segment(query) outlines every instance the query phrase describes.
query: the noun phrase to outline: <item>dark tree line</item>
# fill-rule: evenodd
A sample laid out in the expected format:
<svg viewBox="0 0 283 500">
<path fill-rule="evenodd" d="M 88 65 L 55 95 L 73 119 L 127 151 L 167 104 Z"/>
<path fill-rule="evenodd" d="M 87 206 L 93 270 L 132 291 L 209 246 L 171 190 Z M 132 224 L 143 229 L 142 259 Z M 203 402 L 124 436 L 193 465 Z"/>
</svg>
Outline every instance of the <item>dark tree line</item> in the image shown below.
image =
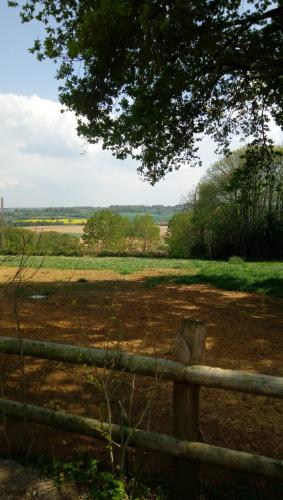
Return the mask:
<svg viewBox="0 0 283 500">
<path fill-rule="evenodd" d="M 168 241 L 171 255 L 177 247 L 174 238 L 179 230 L 180 236 L 178 245 L 180 249 L 180 238 L 184 238 L 183 249 L 183 255 L 205 257 L 215 259 L 228 258 L 235 255 L 248 259 L 274 259 L 283 258 L 283 167 L 282 148 L 270 148 L 262 150 L 258 148 L 252 148 L 244 158 L 245 150 L 239 150 L 213 165 L 199 184 L 195 192 L 190 195 L 187 201 L 186 208 L 187 216 L 182 218 L 177 213 L 169 225 L 170 235 Z M 180 230 L 181 223 L 184 227 Z"/>
</svg>

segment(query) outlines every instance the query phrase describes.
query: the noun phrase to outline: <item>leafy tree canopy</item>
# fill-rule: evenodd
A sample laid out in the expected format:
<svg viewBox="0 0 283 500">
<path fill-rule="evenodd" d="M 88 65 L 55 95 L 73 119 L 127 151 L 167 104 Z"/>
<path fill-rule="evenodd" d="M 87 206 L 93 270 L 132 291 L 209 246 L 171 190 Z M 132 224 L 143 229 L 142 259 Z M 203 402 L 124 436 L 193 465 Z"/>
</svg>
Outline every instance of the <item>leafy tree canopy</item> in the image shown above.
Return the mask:
<svg viewBox="0 0 283 500">
<path fill-rule="evenodd" d="M 160 230 L 158 225 L 154 221 L 153 217 L 149 214 L 142 215 L 137 215 L 134 219 L 132 223 L 132 234 L 134 238 L 139 238 L 142 242 L 142 250 L 145 251 L 149 250 L 157 244 L 160 240 Z"/>
<path fill-rule="evenodd" d="M 266 144 L 269 115 L 273 117 L 278 125 L 283 127 L 283 0 L 199 0 L 192 2 L 181 0 L 168 1 L 158 0 L 25 0 L 18 2 L 13 0 L 8 3 L 13 7 L 20 3 L 22 21 L 27 22 L 36 19 L 45 24 L 46 34 L 44 41 L 36 40 L 32 49 L 39 59 L 49 57 L 59 63 L 57 78 L 65 82 L 59 89 L 61 103 L 74 111 L 78 118 L 78 131 L 90 144 L 102 139 L 104 148 L 110 149 L 120 159 L 130 155 L 140 162 L 139 170 L 153 184 L 168 172 L 184 163 L 197 164 L 197 144 L 202 134 L 209 134 L 217 143 L 221 152 L 227 150 L 231 134 L 239 133 L 253 142 Z"/>
<path fill-rule="evenodd" d="M 107 209 L 99 212 L 94 212 L 84 226 L 82 239 L 85 243 L 96 245 L 99 249 L 107 251 L 117 251 L 121 249 L 125 243 L 129 226 L 129 221 L 124 217 Z"/>
<path fill-rule="evenodd" d="M 188 234 L 193 243 L 190 248 L 193 255 L 200 255 L 212 258 L 225 258 L 235 255 L 251 259 L 261 259 L 282 258 L 283 240 L 283 147 L 275 147 L 272 156 L 260 156 L 261 151 L 254 148 L 243 157 L 246 152 L 244 148 L 236 151 L 211 166 L 199 184 L 196 190 L 188 199 L 186 207 L 191 216 L 193 230 Z"/>
<path fill-rule="evenodd" d="M 192 216 L 190 212 L 184 211 L 173 215 L 168 224 L 168 235 L 166 239 L 168 246 L 169 256 L 174 257 L 189 257 L 194 243 L 194 228 L 192 222 Z"/>
</svg>

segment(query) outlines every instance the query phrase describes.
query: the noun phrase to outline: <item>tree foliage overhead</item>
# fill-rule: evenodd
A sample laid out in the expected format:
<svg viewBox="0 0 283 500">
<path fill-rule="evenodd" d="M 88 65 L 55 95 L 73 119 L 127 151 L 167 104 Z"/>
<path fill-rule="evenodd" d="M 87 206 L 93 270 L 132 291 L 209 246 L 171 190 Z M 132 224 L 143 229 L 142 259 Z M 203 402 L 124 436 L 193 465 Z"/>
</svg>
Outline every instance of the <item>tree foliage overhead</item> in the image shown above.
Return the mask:
<svg viewBox="0 0 283 500">
<path fill-rule="evenodd" d="M 215 139 L 221 151 L 227 150 L 230 134 L 239 133 L 257 143 L 265 142 L 270 113 L 279 126 L 283 127 L 283 0 L 198 0 L 194 1 L 134 0 L 23 0 L 19 2 L 13 0 L 8 2 L 13 7 L 20 3 L 22 22 L 28 22 L 35 18 L 45 24 L 46 36 L 43 41 L 36 40 L 32 50 L 40 58 L 48 57 L 59 62 L 58 77 L 64 82 L 59 90 L 61 102 L 78 115 L 78 132 L 91 143 L 102 139 L 104 147 L 111 150 L 119 159 L 130 155 L 140 162 L 139 170 L 153 184 L 167 172 L 185 163 L 197 164 L 197 145 L 201 134 L 208 134 Z"/>
</svg>

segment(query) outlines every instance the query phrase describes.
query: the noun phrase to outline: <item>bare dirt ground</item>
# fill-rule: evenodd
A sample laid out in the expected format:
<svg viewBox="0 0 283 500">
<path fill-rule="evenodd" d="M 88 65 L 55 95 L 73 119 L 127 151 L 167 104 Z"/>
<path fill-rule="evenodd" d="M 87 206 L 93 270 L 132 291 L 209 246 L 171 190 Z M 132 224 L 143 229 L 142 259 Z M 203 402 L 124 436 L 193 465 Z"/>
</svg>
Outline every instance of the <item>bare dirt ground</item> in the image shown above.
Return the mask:
<svg viewBox="0 0 283 500">
<path fill-rule="evenodd" d="M 145 287 L 144 277 L 163 272 L 151 271 L 122 276 L 117 273 L 97 271 L 64 271 L 43 269 L 22 285 L 16 305 L 21 335 L 27 338 L 102 348 L 120 346 L 127 351 L 172 359 L 172 344 L 181 320 L 185 317 L 204 321 L 207 328 L 206 355 L 205 364 L 225 368 L 244 370 L 271 375 L 283 376 L 283 299 L 217 289 L 207 285 L 186 285 L 164 284 L 151 288 Z M 201 423 L 204 442 L 278 458 L 283 457 L 283 402 L 275 399 L 204 388 L 201 391 Z M 25 384 L 20 382 L 21 369 L 18 358 L 1 354 L 1 372 L 5 377 L 2 392 L 5 396 L 19 400 L 26 394 L 28 402 L 89 417 L 104 418 L 104 396 L 89 377 L 96 372 L 79 367 L 41 360 L 27 358 L 25 362 Z M 69 458 L 79 451 L 103 454 L 104 446 L 90 439 L 36 426 L 29 426 L 27 431 L 23 433 L 23 423 L 9 422 L 7 435 L 2 431 L 0 442 L 0 454 L 7 454 L 8 447 L 15 453 L 24 453 L 29 446 L 32 453 L 48 452 L 52 456 Z M 150 408 L 141 426 L 165 433 L 171 433 L 172 411 L 172 383 L 159 381 L 157 391 L 152 378 L 136 376 L 133 403 L 133 414 L 137 422 L 149 400 Z M 15 306 L 13 287 L 2 286 L 0 332 L 1 336 L 16 336 Z M 132 383 L 131 377 L 123 374 L 109 386 L 116 391 L 116 400 L 120 399 L 128 406 Z M 167 462 L 157 456 L 147 454 L 142 465 L 158 467 Z M 0 282 L 4 283 L 16 270 L 1 269 Z M 32 300 L 30 295 L 45 292 L 50 293 L 44 300 Z M 118 400 L 113 407 L 113 418 L 117 422 Z M 86 283 L 77 282 L 81 277 L 89 279 Z M 217 473 L 215 481 L 222 476 Z"/>
</svg>

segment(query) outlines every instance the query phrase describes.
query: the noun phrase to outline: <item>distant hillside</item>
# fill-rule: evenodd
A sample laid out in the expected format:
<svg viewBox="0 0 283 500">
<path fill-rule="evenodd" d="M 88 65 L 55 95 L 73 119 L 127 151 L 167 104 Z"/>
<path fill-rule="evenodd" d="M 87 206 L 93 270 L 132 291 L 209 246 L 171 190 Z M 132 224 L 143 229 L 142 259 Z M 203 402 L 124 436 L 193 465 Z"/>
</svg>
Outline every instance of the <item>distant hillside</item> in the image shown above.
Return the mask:
<svg viewBox="0 0 283 500">
<path fill-rule="evenodd" d="M 140 214 L 152 214 L 156 223 L 166 224 L 173 214 L 181 210 L 183 206 L 179 205 L 172 206 L 156 205 L 149 206 L 143 205 L 112 205 L 108 207 L 50 207 L 38 208 L 34 207 L 30 208 L 5 208 L 5 225 L 12 226 L 25 226 L 41 224 L 43 225 L 64 224 L 76 224 L 83 223 L 90 216 L 92 212 L 108 208 L 114 212 L 119 213 L 131 219 Z"/>
</svg>

